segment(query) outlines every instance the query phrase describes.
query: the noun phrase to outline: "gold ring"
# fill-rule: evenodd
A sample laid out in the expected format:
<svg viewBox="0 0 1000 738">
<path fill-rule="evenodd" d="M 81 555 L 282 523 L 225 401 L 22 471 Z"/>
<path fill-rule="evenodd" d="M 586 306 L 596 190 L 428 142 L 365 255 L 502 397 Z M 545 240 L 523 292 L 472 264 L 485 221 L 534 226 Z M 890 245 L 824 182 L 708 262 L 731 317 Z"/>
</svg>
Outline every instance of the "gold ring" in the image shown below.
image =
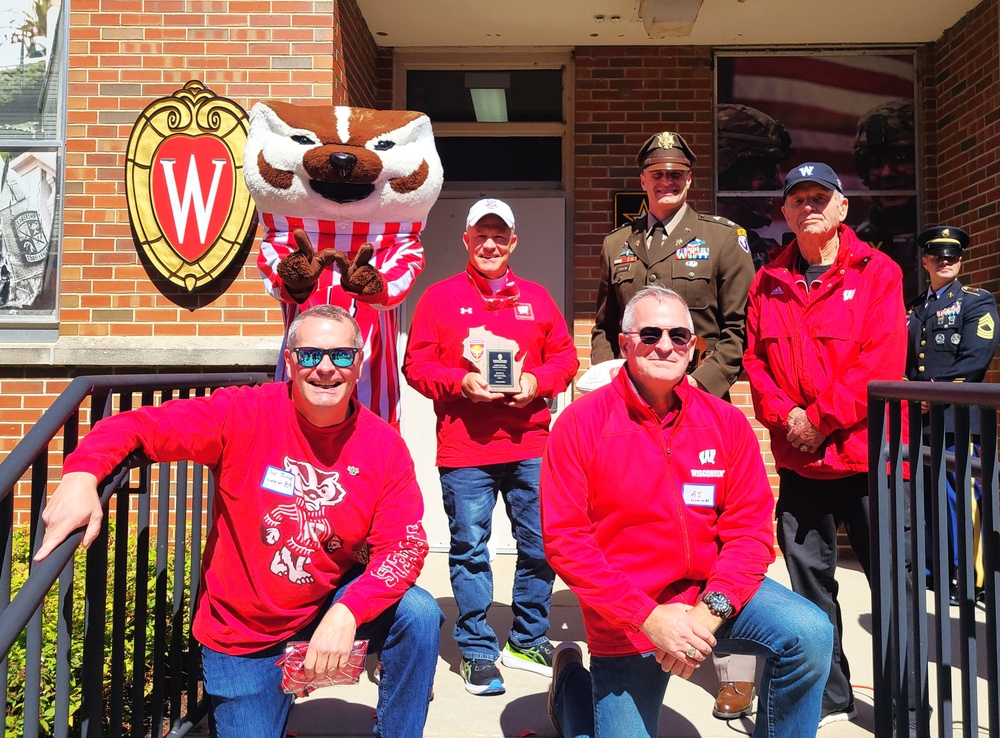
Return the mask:
<svg viewBox="0 0 1000 738">
<path fill-rule="evenodd" d="M 808 452 L 809 450 L 809 446 L 805 444 L 804 444 L 800 446 L 800 450 L 804 452 Z"/>
<path fill-rule="evenodd" d="M 699 652 L 695 647 L 691 646 L 685 653 L 688 659 L 692 660 L 696 659 Z"/>
</svg>

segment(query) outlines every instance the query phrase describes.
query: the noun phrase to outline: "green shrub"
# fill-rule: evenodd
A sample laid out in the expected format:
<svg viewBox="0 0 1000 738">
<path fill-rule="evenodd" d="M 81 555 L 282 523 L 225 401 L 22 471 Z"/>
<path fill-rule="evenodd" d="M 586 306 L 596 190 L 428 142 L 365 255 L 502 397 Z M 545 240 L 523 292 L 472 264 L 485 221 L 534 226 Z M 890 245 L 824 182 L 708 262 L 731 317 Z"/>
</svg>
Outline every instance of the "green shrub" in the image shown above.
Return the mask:
<svg viewBox="0 0 1000 738">
<path fill-rule="evenodd" d="M 134 654 L 134 636 L 137 627 L 144 627 L 146 639 L 144 663 L 145 734 L 150 732 L 150 696 L 153 688 L 152 675 L 154 632 L 153 602 L 155 597 L 155 543 L 150 544 L 150 559 L 148 569 L 148 589 L 144 598 L 150 605 L 145 624 L 136 623 L 134 610 L 136 599 L 136 572 L 135 537 L 130 530 L 127 562 L 124 665 L 125 671 L 123 688 L 124 706 L 123 722 L 122 733 L 131 730 L 132 714 L 129 702 L 133 683 L 131 670 Z M 39 731 L 41 736 L 51 736 L 54 728 L 58 589 L 58 582 L 43 601 L 42 634 L 42 668 Z M 79 548 L 75 554 L 70 657 L 70 735 L 80 735 L 82 646 L 84 627 L 84 579 L 86 552 Z M 25 655 L 26 633 L 22 634 L 8 655 L 6 730 L 8 735 L 23 735 L 25 674 Z M 13 533 L 12 576 L 12 593 L 16 593 L 28 575 L 29 545 L 27 529 L 16 529 Z M 106 610 L 109 615 L 104 639 L 105 665 L 110 657 L 112 642 L 110 615 L 113 606 L 114 556 L 109 551 L 108 584 Z M 104 667 L 104 727 L 109 729 L 107 708 L 111 694 L 110 672 Z M 172 568 L 168 565 L 166 591 L 171 593 L 173 585 Z M 186 601 L 182 606 L 184 613 L 184 633 L 189 631 Z M 166 623 L 165 643 L 169 644 L 171 633 L 169 614 Z M 109 523 L 109 541 L 114 542 L 114 521 Z"/>
</svg>

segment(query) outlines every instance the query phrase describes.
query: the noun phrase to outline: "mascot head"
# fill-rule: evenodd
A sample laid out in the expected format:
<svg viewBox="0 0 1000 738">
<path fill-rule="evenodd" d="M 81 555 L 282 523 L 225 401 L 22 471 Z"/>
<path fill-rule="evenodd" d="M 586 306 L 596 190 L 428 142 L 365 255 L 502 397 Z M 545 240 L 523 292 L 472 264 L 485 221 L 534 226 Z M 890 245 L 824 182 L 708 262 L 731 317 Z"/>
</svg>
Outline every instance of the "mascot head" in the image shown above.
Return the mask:
<svg viewBox="0 0 1000 738">
<path fill-rule="evenodd" d="M 430 119 L 420 112 L 306 105 L 270 101 L 257 103 L 250 113 L 250 127 L 245 152 L 244 176 L 251 195 L 261 213 L 347 222 L 424 222 L 441 189 L 444 173 L 435 146 Z"/>
</svg>

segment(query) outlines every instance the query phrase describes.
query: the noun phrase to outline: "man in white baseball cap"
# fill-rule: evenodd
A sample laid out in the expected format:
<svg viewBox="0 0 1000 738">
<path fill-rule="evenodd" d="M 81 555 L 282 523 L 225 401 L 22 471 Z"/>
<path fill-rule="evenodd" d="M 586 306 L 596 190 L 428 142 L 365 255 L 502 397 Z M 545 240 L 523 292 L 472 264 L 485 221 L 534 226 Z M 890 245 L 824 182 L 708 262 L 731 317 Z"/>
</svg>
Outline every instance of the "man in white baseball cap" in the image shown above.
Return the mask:
<svg viewBox="0 0 1000 738">
<path fill-rule="evenodd" d="M 515 227 L 515 220 L 514 215 L 509 205 L 502 201 L 494 198 L 485 198 L 476 202 L 470 209 L 466 223 L 467 227 L 472 227 L 479 223 L 482 219 L 488 215 L 497 215 L 512 231 Z"/>
<path fill-rule="evenodd" d="M 551 676 L 553 650 L 547 636 L 554 573 L 544 557 L 539 506 L 539 472 L 551 419 L 546 400 L 566 389 L 578 369 L 577 354 L 564 317 L 543 286 L 515 276 L 507 263 L 517 244 L 512 209 L 500 199 L 488 198 L 476 202 L 469 211 L 463 239 L 469 257 L 465 271 L 428 288 L 416 306 L 402 370 L 409 384 L 433 401 L 437 421 L 437 463 L 451 536 L 449 563 L 458 616 L 453 633 L 462 655 L 461 671 L 468 692 L 478 695 L 502 694 L 505 690 L 497 659 L 505 666 Z M 511 521 L 518 552 L 513 589 L 513 621 L 503 650 L 486 617 L 493 600 L 493 583 L 487 546 L 497 494 L 502 495 Z M 500 373 L 493 361 L 479 363 L 482 358 L 513 350 L 511 366 L 522 362 L 518 379 L 515 365 L 501 388 L 487 379 Z"/>
</svg>

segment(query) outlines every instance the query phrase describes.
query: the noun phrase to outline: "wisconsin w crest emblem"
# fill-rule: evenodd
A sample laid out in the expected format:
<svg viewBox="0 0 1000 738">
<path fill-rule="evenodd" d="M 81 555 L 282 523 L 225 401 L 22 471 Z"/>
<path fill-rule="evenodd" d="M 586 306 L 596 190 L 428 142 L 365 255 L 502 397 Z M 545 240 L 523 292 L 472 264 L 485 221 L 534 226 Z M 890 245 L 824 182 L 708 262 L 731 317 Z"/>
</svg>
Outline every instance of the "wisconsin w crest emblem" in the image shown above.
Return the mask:
<svg viewBox="0 0 1000 738">
<path fill-rule="evenodd" d="M 129 219 L 138 246 L 161 275 L 191 292 L 217 279 L 232 263 L 256 232 L 256 211 L 245 184 L 242 169 L 248 126 L 247 112 L 234 102 L 216 95 L 199 81 L 190 81 L 171 96 L 153 101 L 140 115 L 131 133 L 126 156 L 125 179 Z"/>
</svg>

